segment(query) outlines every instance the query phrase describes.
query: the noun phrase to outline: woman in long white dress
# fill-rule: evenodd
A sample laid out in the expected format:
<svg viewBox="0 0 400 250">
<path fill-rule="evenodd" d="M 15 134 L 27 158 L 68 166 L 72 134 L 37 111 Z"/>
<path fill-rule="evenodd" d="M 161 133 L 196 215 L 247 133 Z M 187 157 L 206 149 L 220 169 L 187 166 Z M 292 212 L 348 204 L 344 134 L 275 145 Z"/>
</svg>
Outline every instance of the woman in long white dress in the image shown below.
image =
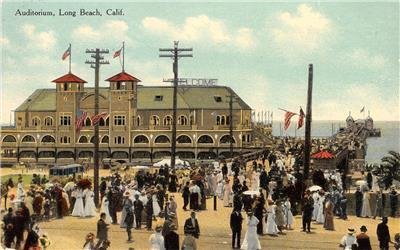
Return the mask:
<svg viewBox="0 0 400 250">
<path fill-rule="evenodd" d="M 275 219 L 275 209 L 276 205 L 270 204 L 270 206 L 266 209 L 267 213 L 267 221 L 266 226 L 264 229 L 264 234 L 273 235 L 277 235 L 278 233 L 278 228 Z"/>
<path fill-rule="evenodd" d="M 372 215 L 370 205 L 370 195 L 367 189 L 366 191 L 364 191 L 362 204 L 361 217 L 371 217 Z"/>
<path fill-rule="evenodd" d="M 162 229 L 161 225 L 155 228 L 156 232 L 155 233 L 150 235 L 149 240 L 150 248 L 148 249 L 153 250 L 164 250 L 165 248 L 164 242 L 164 238 L 161 233 Z"/>
<path fill-rule="evenodd" d="M 94 201 L 94 193 L 92 190 L 88 189 L 84 192 L 85 199 L 84 216 L 87 217 L 92 217 L 96 215 L 96 207 Z"/>
<path fill-rule="evenodd" d="M 106 223 L 110 224 L 112 221 L 112 219 L 109 212 L 109 202 L 107 196 L 105 195 L 102 200 L 101 208 L 100 212 L 106 214 Z"/>
<path fill-rule="evenodd" d="M 76 199 L 75 201 L 73 210 L 71 215 L 73 216 L 84 217 L 84 212 L 83 197 L 83 193 L 81 189 L 77 189 L 75 193 L 76 195 Z"/>
<path fill-rule="evenodd" d="M 320 195 L 318 203 L 318 212 L 317 216 L 316 221 L 318 224 L 324 224 L 325 219 L 324 212 L 324 205 L 325 197 L 324 195 Z"/>
<path fill-rule="evenodd" d="M 223 203 L 224 207 L 229 207 L 231 205 L 230 202 L 230 196 L 232 192 L 232 187 L 230 185 L 229 180 L 226 180 L 224 188 Z"/>
<path fill-rule="evenodd" d="M 289 198 L 287 198 L 287 199 L 284 203 L 284 208 L 285 222 L 286 226 L 288 229 L 292 229 L 292 226 L 294 222 L 294 218 L 292 213 L 291 210 L 291 204 Z"/>
<path fill-rule="evenodd" d="M 254 216 L 252 212 L 248 212 L 248 219 L 247 224 L 248 228 L 244 238 L 244 240 L 242 244 L 240 249 L 245 250 L 259 250 L 261 249 L 261 245 L 258 237 L 257 230 L 257 226 L 259 222 L 259 220 Z"/>
<path fill-rule="evenodd" d="M 17 188 L 16 199 L 21 202 L 23 202 L 25 199 L 25 193 L 22 181 L 20 181 L 17 186 Z"/>
<path fill-rule="evenodd" d="M 314 220 L 314 222 L 317 218 L 318 213 L 319 209 L 319 202 L 320 194 L 319 196 L 318 192 L 314 192 L 312 195 L 313 200 L 314 202 L 313 207 L 312 220 Z"/>
<path fill-rule="evenodd" d="M 222 181 L 218 182 L 217 186 L 216 193 L 219 199 L 221 200 L 223 199 L 224 191 L 224 185 Z"/>
<path fill-rule="evenodd" d="M 152 196 L 153 212 L 154 216 L 159 216 L 159 215 L 161 211 L 158 201 L 156 193 L 155 192 Z"/>
</svg>

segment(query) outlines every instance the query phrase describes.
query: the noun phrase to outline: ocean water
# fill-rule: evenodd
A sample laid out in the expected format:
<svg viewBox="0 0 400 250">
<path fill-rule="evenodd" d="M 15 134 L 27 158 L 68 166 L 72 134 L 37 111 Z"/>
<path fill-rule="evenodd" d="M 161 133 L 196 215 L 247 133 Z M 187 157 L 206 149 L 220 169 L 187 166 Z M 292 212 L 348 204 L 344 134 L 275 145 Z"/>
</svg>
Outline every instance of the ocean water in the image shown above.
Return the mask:
<svg viewBox="0 0 400 250">
<path fill-rule="evenodd" d="M 386 155 L 389 150 L 400 152 L 400 121 L 374 121 L 374 128 L 381 128 L 381 137 L 371 137 L 367 139 L 367 150 L 366 161 L 369 163 L 379 163 L 381 158 Z M 345 127 L 345 121 L 313 121 L 312 126 L 311 133 L 312 137 L 328 137 L 337 132 L 340 127 Z M 298 130 L 295 130 L 295 126 L 297 121 L 293 120 L 291 125 L 287 131 L 283 131 L 283 123 L 274 121 L 273 126 L 273 136 L 293 136 L 304 137 L 304 127 Z"/>
</svg>

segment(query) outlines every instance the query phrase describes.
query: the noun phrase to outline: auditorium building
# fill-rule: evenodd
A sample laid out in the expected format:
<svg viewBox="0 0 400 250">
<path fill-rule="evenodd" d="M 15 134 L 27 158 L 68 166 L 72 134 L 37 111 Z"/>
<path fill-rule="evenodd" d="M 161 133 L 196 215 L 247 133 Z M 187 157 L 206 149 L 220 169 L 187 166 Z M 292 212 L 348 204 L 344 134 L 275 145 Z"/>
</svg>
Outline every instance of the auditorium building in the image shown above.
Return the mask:
<svg viewBox="0 0 400 250">
<path fill-rule="evenodd" d="M 94 113 L 94 88 L 85 87 L 87 82 L 74 74 L 69 73 L 54 80 L 55 89 L 36 89 L 14 112 L 14 126 L 1 127 L 1 164 L 11 164 L 22 161 L 43 164 L 77 162 L 94 157 L 94 128 L 92 120 Z M 137 78 L 123 71 L 105 80 L 110 86 L 99 88 L 99 113 L 103 114 L 98 121 L 99 127 L 100 157 L 133 162 L 154 162 L 171 154 L 172 108 L 173 86 L 143 86 Z M 222 86 L 179 85 L 178 89 L 177 106 L 177 157 L 191 161 L 213 159 L 223 156 L 228 157 L 230 148 L 229 125 L 233 123 L 233 148 L 235 154 L 253 149 L 252 136 L 252 110 L 230 87 Z M 231 94 L 235 96 L 233 104 L 233 119 L 229 115 L 229 98 Z M 86 112 L 87 116 L 79 130 L 76 126 L 76 122 Z"/>
</svg>

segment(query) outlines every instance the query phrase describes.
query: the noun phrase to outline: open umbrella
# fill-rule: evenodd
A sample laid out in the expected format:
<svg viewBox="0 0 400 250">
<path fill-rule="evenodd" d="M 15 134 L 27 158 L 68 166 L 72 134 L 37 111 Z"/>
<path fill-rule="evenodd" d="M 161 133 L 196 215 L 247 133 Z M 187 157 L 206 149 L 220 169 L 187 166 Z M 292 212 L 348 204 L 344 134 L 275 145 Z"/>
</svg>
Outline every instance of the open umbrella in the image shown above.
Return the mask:
<svg viewBox="0 0 400 250">
<path fill-rule="evenodd" d="M 49 182 L 44 185 L 46 189 L 52 188 L 54 185 L 53 183 Z"/>
<path fill-rule="evenodd" d="M 358 186 L 362 186 L 367 184 L 365 180 L 359 180 L 357 181 L 356 182 L 357 187 Z"/>
<path fill-rule="evenodd" d="M 256 196 L 260 195 L 260 192 L 256 190 L 252 191 L 253 190 L 249 190 L 242 193 L 245 195 L 251 195 L 249 196 L 258 195 Z"/>
<path fill-rule="evenodd" d="M 323 188 L 317 185 L 314 185 L 308 188 L 308 190 L 312 191 L 310 192 L 318 191 L 322 189 Z"/>
<path fill-rule="evenodd" d="M 69 182 L 65 184 L 64 189 L 66 191 L 70 191 L 75 187 L 75 183 L 73 182 Z"/>
</svg>

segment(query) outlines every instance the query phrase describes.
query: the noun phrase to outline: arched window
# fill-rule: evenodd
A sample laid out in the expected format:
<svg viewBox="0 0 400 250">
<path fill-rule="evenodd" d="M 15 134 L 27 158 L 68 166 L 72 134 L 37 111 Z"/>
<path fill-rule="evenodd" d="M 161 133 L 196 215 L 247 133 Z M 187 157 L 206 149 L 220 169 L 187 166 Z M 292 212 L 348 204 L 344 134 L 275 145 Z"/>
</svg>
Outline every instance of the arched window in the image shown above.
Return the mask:
<svg viewBox="0 0 400 250">
<path fill-rule="evenodd" d="M 101 141 L 101 143 L 109 143 L 109 137 L 110 136 L 107 135 L 103 136 L 103 137 Z"/>
<path fill-rule="evenodd" d="M 92 136 L 90 140 L 90 143 L 93 143 L 94 145 L 95 141 L 95 136 Z"/>
<path fill-rule="evenodd" d="M 44 121 L 45 126 L 53 126 L 53 118 L 51 117 L 46 117 Z"/>
<path fill-rule="evenodd" d="M 155 139 L 155 143 L 170 143 L 170 140 L 167 136 L 163 135 L 159 135 L 161 136 L 157 136 Z"/>
<path fill-rule="evenodd" d="M 91 126 L 91 120 L 88 116 L 85 120 L 84 125 L 85 126 Z"/>
<path fill-rule="evenodd" d="M 27 135 L 22 138 L 22 142 L 36 142 L 34 137 L 30 135 Z"/>
<path fill-rule="evenodd" d="M 189 136 L 185 135 L 180 135 L 177 139 L 177 143 L 192 143 L 192 141 Z"/>
<path fill-rule="evenodd" d="M 50 135 L 46 135 L 42 138 L 41 142 L 44 143 L 55 143 L 55 141 L 54 137 L 53 137 Z"/>
<path fill-rule="evenodd" d="M 88 138 L 85 136 L 81 136 L 78 141 L 80 143 L 88 143 Z"/>
<path fill-rule="evenodd" d="M 105 126 L 105 121 L 103 117 L 101 117 L 99 121 L 99 126 Z"/>
<path fill-rule="evenodd" d="M 5 142 L 16 142 L 16 138 L 15 137 L 11 135 L 8 135 L 4 137 L 2 141 Z"/>
<path fill-rule="evenodd" d="M 134 138 L 134 143 L 149 143 L 149 141 L 147 137 L 143 135 L 139 135 Z"/>
<path fill-rule="evenodd" d="M 105 126 L 109 126 L 109 118 L 108 116 L 105 120 Z"/>
<path fill-rule="evenodd" d="M 230 143 L 230 137 L 231 139 L 230 135 L 225 135 L 220 138 L 220 143 L 222 144 L 226 143 Z M 232 139 L 232 143 L 235 143 L 235 139 L 233 137 Z"/>
<path fill-rule="evenodd" d="M 216 119 L 216 124 L 219 125 L 220 125 L 220 116 L 217 116 Z"/>
<path fill-rule="evenodd" d="M 160 120 L 158 116 L 154 115 L 152 117 L 151 115 L 150 121 L 150 125 L 160 125 Z"/>
<path fill-rule="evenodd" d="M 198 142 L 199 144 L 208 143 L 214 143 L 214 142 L 211 136 L 207 135 L 203 135 L 199 137 Z"/>
<path fill-rule="evenodd" d="M 169 116 L 165 116 L 163 120 L 163 125 L 165 126 L 172 125 L 172 117 L 168 115 Z"/>
<path fill-rule="evenodd" d="M 32 126 L 40 126 L 41 121 L 40 118 L 36 117 L 35 116 L 32 120 Z"/>
<path fill-rule="evenodd" d="M 140 116 L 137 116 L 136 121 L 136 126 L 140 126 L 141 124 L 141 120 Z"/>
<path fill-rule="evenodd" d="M 178 117 L 178 124 L 181 125 L 188 125 L 188 120 L 186 116 L 182 115 Z"/>
</svg>

